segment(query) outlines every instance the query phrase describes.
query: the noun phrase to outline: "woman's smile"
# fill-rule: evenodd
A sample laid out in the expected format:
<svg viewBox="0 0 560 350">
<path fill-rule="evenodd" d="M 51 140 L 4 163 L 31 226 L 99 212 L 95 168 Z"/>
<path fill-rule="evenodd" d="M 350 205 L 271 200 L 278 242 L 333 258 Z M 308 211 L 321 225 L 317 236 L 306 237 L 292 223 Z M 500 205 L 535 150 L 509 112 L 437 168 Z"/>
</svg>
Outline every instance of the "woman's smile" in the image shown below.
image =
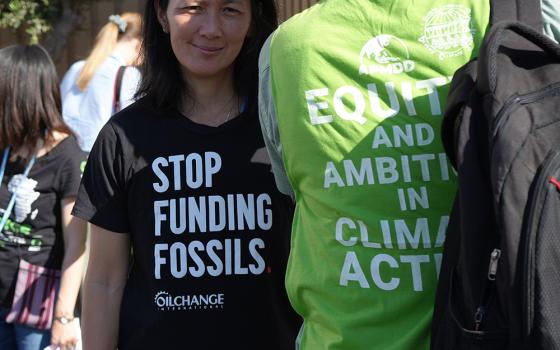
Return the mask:
<svg viewBox="0 0 560 350">
<path fill-rule="evenodd" d="M 223 46 L 216 46 L 200 44 L 196 44 L 192 43 L 191 45 L 202 52 L 206 54 L 214 54 L 219 52 L 223 50 Z"/>
</svg>

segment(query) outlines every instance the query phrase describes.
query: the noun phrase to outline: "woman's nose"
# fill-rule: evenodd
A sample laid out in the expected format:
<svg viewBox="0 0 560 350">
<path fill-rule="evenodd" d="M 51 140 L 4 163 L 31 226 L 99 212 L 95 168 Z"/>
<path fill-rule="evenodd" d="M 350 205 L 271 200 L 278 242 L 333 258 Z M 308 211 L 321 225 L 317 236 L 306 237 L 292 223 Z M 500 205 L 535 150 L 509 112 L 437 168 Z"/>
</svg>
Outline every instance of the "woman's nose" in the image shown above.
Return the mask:
<svg viewBox="0 0 560 350">
<path fill-rule="evenodd" d="M 214 38 L 220 36 L 222 32 L 221 25 L 221 21 L 219 12 L 215 11 L 207 11 L 204 16 L 199 31 L 200 35 L 210 38 Z"/>
</svg>

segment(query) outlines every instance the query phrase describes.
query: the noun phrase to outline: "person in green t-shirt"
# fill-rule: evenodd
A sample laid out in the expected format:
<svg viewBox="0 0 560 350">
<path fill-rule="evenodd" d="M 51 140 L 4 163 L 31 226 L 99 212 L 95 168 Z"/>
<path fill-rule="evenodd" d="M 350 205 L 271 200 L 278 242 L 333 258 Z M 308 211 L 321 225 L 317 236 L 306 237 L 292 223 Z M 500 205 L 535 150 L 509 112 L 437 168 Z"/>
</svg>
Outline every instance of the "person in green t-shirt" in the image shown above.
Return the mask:
<svg viewBox="0 0 560 350">
<path fill-rule="evenodd" d="M 291 250 L 287 271 L 286 286 L 291 303 L 304 320 L 298 343 L 303 350 L 427 349 L 435 291 L 450 208 L 456 186 L 456 176 L 443 150 L 439 135 L 449 84 L 454 71 L 476 56 L 489 22 L 490 3 L 471 0 L 419 2 L 410 0 L 325 0 L 284 22 L 271 36 L 261 51 L 259 104 L 261 124 L 278 188 L 295 199 L 296 207 L 292 229 Z"/>
</svg>

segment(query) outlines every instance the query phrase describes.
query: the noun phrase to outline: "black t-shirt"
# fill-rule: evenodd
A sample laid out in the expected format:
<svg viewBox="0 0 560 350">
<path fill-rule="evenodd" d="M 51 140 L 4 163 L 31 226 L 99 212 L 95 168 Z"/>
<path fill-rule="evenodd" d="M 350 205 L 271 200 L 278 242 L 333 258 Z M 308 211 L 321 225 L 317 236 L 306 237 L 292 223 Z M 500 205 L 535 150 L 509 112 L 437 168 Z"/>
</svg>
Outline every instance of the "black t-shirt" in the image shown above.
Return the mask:
<svg viewBox="0 0 560 350">
<path fill-rule="evenodd" d="M 23 181 L 19 188 L 16 198 L 16 203 L 4 229 L 0 233 L 0 300 L 2 307 L 9 308 L 12 302 L 19 262 L 20 258 L 36 265 L 60 269 L 64 253 L 64 245 L 62 231 L 61 200 L 70 197 L 77 195 L 81 177 L 81 169 L 86 158 L 86 154 L 80 149 L 74 137 L 67 137 L 46 154 L 37 159 L 26 179 L 23 174 L 28 162 L 18 158 L 15 162 L 8 162 L 0 189 L 0 218 L 12 195 L 10 191 L 18 181 Z"/>
<path fill-rule="evenodd" d="M 101 131 L 90 155 L 73 214 L 108 230 L 131 235 L 134 259 L 121 304 L 119 332 L 119 349 L 293 349 L 300 321 L 290 306 L 285 291 L 284 276 L 288 253 L 292 211 L 291 199 L 277 192 L 256 115 L 246 112 L 216 128 L 194 123 L 177 112 L 161 113 L 154 111 L 145 100 L 140 100 L 111 119 Z"/>
</svg>

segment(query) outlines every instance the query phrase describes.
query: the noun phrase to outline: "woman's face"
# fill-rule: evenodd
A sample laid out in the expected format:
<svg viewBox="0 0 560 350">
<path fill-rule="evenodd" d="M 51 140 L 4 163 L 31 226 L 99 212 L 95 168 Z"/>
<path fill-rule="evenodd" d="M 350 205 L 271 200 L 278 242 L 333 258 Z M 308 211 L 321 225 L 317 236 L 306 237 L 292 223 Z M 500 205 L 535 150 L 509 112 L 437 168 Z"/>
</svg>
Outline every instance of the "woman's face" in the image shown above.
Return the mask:
<svg viewBox="0 0 560 350">
<path fill-rule="evenodd" d="M 158 12 L 158 18 L 164 29 L 169 32 L 172 49 L 181 66 L 184 78 L 192 77 L 201 78 L 218 77 L 225 74 L 231 74 L 234 62 L 239 53 L 248 34 L 251 23 L 251 7 L 250 0 L 170 0 L 165 13 Z"/>
</svg>

